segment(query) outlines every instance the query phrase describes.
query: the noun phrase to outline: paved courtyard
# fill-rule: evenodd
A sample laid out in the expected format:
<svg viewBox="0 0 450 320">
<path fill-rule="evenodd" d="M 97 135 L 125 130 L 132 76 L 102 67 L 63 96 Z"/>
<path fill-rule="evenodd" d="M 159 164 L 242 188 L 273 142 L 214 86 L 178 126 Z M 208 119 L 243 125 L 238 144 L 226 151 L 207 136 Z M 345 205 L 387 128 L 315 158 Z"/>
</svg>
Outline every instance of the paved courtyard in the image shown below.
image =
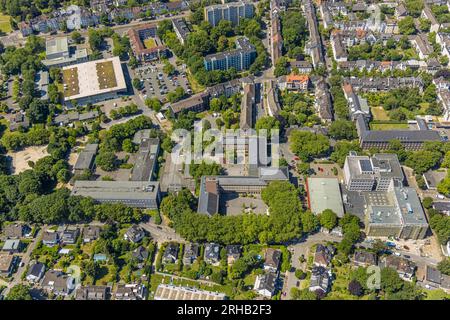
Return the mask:
<svg viewBox="0 0 450 320">
<path fill-rule="evenodd" d="M 243 214 L 243 211 L 250 213 L 250 212 L 258 214 L 266 214 L 268 207 L 260 197 L 261 196 L 249 197 L 241 197 L 236 194 L 222 194 L 220 198 L 219 212 L 228 215 L 238 215 Z"/>
</svg>

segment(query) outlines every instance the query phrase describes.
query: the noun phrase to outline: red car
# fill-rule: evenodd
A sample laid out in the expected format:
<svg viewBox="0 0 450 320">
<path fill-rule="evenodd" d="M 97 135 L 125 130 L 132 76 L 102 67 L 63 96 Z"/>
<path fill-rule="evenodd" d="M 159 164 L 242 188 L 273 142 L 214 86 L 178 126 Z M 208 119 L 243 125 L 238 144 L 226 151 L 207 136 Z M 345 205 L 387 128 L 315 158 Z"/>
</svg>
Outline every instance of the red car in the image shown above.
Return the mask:
<svg viewBox="0 0 450 320">
<path fill-rule="evenodd" d="M 300 160 L 299 157 L 295 156 L 294 159 L 295 160 L 297 161 Z"/>
</svg>

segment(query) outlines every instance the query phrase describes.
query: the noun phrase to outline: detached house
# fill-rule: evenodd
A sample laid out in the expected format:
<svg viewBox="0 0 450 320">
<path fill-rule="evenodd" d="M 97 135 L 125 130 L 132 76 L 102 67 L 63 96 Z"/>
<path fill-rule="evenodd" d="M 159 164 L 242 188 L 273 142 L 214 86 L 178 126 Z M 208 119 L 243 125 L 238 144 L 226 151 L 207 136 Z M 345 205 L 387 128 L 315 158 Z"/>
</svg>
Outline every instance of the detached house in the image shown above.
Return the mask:
<svg viewBox="0 0 450 320">
<path fill-rule="evenodd" d="M 325 246 L 321 244 L 320 244 L 318 245 L 317 245 L 315 253 L 313 262 L 315 266 L 327 267 L 331 262 L 332 259 L 335 252 L 335 250 L 331 245 Z"/>
<path fill-rule="evenodd" d="M 257 276 L 255 282 L 254 286 L 254 290 L 259 294 L 268 298 L 270 298 L 275 294 L 276 288 L 277 275 L 273 273 L 270 272 Z"/>
<path fill-rule="evenodd" d="M 189 265 L 193 263 L 197 258 L 199 254 L 199 245 L 195 243 L 187 243 L 184 250 L 183 263 L 185 265 Z"/>
<path fill-rule="evenodd" d="M 176 263 L 178 258 L 179 245 L 175 243 L 169 243 L 166 248 L 162 258 L 162 262 L 165 263 Z"/>
<path fill-rule="evenodd" d="M 411 281 L 413 276 L 414 276 L 416 268 L 415 264 L 409 260 L 404 258 L 391 255 L 386 257 L 381 261 L 380 266 L 386 268 L 392 268 L 397 271 L 397 272 L 402 279 L 409 281 Z"/>
<path fill-rule="evenodd" d="M 58 244 L 60 239 L 58 233 L 54 231 L 49 230 L 45 230 L 43 234 L 42 239 L 43 244 L 50 247 L 54 246 Z"/>
<path fill-rule="evenodd" d="M 28 281 L 36 283 L 39 282 L 44 275 L 45 271 L 45 265 L 42 263 L 34 263 L 29 269 L 26 278 Z"/>
<path fill-rule="evenodd" d="M 212 243 L 208 243 L 205 245 L 205 249 L 204 258 L 205 262 L 209 263 L 214 265 L 219 263 L 220 259 L 220 247 L 218 244 Z"/>
<path fill-rule="evenodd" d="M 46 271 L 46 273 L 42 281 L 41 285 L 43 289 L 56 295 L 62 296 L 66 296 L 70 294 L 75 288 L 75 279 L 67 275 L 60 271 L 52 270 Z"/>
<path fill-rule="evenodd" d="M 278 270 L 281 260 L 281 251 L 275 249 L 269 248 L 267 248 L 265 252 L 264 260 L 264 269 L 273 272 L 278 272 Z"/>
<path fill-rule="evenodd" d="M 366 267 L 373 265 L 377 265 L 377 255 L 373 253 L 366 251 L 358 251 L 360 250 L 356 251 L 353 257 L 352 261 L 355 266 L 359 266 Z"/>
<path fill-rule="evenodd" d="M 145 236 L 145 231 L 140 227 L 136 225 L 133 225 L 128 229 L 124 235 L 124 239 L 130 241 L 134 243 L 137 243 L 141 241 Z"/>
</svg>

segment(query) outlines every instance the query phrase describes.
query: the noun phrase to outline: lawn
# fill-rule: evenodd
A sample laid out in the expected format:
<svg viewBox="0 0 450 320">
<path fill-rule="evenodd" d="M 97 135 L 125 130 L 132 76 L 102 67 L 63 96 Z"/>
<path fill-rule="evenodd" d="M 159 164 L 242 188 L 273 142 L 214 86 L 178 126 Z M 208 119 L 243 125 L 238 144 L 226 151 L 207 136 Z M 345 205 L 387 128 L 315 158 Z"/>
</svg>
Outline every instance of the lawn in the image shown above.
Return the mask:
<svg viewBox="0 0 450 320">
<path fill-rule="evenodd" d="M 108 61 L 104 62 L 98 63 L 96 65 L 97 74 L 98 78 L 99 86 L 100 89 L 106 89 L 116 87 L 117 85 L 116 77 L 112 61 Z"/>
<path fill-rule="evenodd" d="M 374 120 L 381 120 L 383 121 L 390 120 L 390 118 L 388 114 L 384 108 L 380 106 L 378 107 L 372 107 L 371 110 L 372 115 Z"/>
<path fill-rule="evenodd" d="M 0 32 L 7 33 L 11 32 L 12 30 L 10 23 L 10 16 L 6 15 L 0 14 Z"/>
<path fill-rule="evenodd" d="M 427 289 L 423 290 L 426 292 L 427 296 L 425 299 L 426 300 L 439 300 L 450 299 L 450 294 L 445 293 L 444 291 L 440 289 L 438 290 L 425 290 Z"/>
<path fill-rule="evenodd" d="M 150 49 L 156 47 L 156 43 L 155 39 L 151 38 L 148 38 L 143 41 L 143 42 L 146 49 Z"/>
<path fill-rule="evenodd" d="M 373 130 L 401 130 L 408 129 L 408 124 L 406 123 L 382 123 L 384 124 L 377 123 L 373 123 L 371 124 L 370 125 L 370 129 Z"/>
<path fill-rule="evenodd" d="M 187 73 L 187 78 L 189 83 L 190 83 L 192 90 L 194 94 L 201 92 L 203 92 L 205 89 L 205 87 L 199 84 L 195 78 L 194 78 L 190 72 L 189 70 Z"/>
</svg>

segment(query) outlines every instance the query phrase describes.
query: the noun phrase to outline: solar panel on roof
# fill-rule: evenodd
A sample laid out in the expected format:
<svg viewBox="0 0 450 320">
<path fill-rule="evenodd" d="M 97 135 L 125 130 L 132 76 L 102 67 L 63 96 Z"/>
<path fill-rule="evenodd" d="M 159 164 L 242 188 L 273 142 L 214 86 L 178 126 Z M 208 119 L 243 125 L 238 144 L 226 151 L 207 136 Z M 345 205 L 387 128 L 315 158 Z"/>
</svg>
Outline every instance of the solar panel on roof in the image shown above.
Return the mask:
<svg viewBox="0 0 450 320">
<path fill-rule="evenodd" d="M 362 171 L 372 171 L 373 169 L 372 170 L 372 165 L 370 160 L 360 160 L 359 163 L 360 161 L 360 166 Z"/>
</svg>

